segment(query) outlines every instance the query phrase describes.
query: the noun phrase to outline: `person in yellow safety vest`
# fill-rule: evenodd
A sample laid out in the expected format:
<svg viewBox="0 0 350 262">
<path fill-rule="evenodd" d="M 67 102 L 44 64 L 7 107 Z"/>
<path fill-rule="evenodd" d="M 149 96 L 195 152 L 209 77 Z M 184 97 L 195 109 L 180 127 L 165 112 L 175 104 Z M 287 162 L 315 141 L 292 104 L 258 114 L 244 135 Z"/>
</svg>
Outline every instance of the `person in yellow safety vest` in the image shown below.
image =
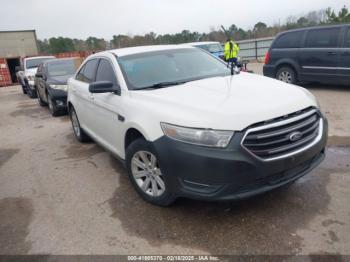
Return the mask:
<svg viewBox="0 0 350 262">
<path fill-rule="evenodd" d="M 238 53 L 240 50 L 239 46 L 235 42 L 230 39 L 229 38 L 225 44 L 224 51 L 225 62 L 232 63 L 232 64 L 237 65 L 237 59 Z"/>
</svg>

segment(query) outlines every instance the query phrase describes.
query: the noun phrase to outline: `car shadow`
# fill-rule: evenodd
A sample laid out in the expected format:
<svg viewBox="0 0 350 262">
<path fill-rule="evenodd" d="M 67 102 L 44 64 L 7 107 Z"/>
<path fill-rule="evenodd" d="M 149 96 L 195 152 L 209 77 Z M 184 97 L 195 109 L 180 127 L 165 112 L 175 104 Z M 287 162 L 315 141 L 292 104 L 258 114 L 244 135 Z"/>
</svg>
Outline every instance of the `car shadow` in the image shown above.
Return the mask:
<svg viewBox="0 0 350 262">
<path fill-rule="evenodd" d="M 310 220 L 316 216 L 327 212 L 330 198 L 326 188 L 331 171 L 327 165 L 334 162 L 334 158 L 328 159 L 317 169 L 291 186 L 282 188 L 245 200 L 233 202 L 209 202 L 180 199 L 171 207 L 164 208 L 151 205 L 143 201 L 137 194 L 130 184 L 125 168 L 111 157 L 111 165 L 119 175 L 119 186 L 112 197 L 108 202 L 111 208 L 113 217 L 120 221 L 122 227 L 129 235 L 144 239 L 151 245 L 158 247 L 165 244 L 175 245 L 200 250 L 214 254 L 295 254 L 301 251 L 302 244 L 302 238 L 297 235 L 296 231 L 307 226 Z"/>
</svg>

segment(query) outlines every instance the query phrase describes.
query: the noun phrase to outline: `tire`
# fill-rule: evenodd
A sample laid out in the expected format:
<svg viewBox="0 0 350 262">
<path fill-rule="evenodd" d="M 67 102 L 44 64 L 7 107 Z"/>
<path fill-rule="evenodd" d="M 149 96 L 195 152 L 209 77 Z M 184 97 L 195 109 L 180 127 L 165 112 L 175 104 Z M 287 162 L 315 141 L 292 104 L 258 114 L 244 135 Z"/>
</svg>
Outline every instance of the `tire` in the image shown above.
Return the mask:
<svg viewBox="0 0 350 262">
<path fill-rule="evenodd" d="M 39 105 L 43 107 L 46 106 L 48 106 L 46 105 L 48 104 L 43 101 L 39 92 L 37 88 L 36 91 Z"/>
<path fill-rule="evenodd" d="M 29 84 L 27 84 L 27 94 L 30 98 L 34 99 L 32 98 L 36 98 L 36 91 L 35 90 L 33 91 L 29 86 Z"/>
<path fill-rule="evenodd" d="M 82 143 L 91 141 L 91 139 L 85 132 L 81 127 L 80 124 L 78 117 L 74 108 L 73 106 L 69 111 L 70 118 L 71 120 L 72 126 L 75 136 L 79 142 L 83 142 Z"/>
<path fill-rule="evenodd" d="M 56 106 L 53 102 L 51 97 L 48 93 L 47 95 L 48 105 L 49 111 L 52 116 L 54 116 L 54 117 L 59 115 L 59 111 L 56 107 Z"/>
<path fill-rule="evenodd" d="M 158 156 L 151 143 L 140 137 L 130 144 L 126 150 L 126 165 L 130 181 L 133 186 L 142 199 L 149 203 L 160 206 L 169 206 L 176 200 L 176 196 L 170 192 L 164 175 L 161 171 L 158 160 Z"/>
<path fill-rule="evenodd" d="M 291 84 L 296 84 L 297 82 L 297 76 L 295 72 L 291 67 L 287 66 L 283 67 L 282 67 L 277 71 L 276 78 L 277 79 L 283 82 Z"/>
<path fill-rule="evenodd" d="M 25 87 L 21 85 L 23 94 L 27 94 L 27 91 Z"/>
</svg>

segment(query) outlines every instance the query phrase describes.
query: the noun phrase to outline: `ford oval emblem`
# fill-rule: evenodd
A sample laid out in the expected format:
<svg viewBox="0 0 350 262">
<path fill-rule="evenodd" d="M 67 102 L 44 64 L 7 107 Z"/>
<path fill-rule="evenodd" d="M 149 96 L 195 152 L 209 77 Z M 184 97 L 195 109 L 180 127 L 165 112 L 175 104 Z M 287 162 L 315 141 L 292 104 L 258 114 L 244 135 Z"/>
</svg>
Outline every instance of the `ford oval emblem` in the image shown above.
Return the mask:
<svg viewBox="0 0 350 262">
<path fill-rule="evenodd" d="M 294 142 L 299 140 L 301 139 L 303 135 L 302 133 L 297 131 L 298 132 L 294 132 L 289 135 L 289 140 Z"/>
</svg>

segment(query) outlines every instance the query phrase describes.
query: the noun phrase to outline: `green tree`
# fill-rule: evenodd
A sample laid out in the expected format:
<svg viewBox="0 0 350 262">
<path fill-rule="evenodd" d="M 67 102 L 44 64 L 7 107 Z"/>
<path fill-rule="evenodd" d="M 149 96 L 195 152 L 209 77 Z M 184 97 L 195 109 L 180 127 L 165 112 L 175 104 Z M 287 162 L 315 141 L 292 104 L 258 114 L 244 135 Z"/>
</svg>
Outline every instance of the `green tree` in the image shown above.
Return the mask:
<svg viewBox="0 0 350 262">
<path fill-rule="evenodd" d="M 105 50 L 107 46 L 107 42 L 102 38 L 90 37 L 88 37 L 85 42 L 86 42 L 86 47 L 87 45 L 88 50 L 94 51 L 99 50 Z"/>
<path fill-rule="evenodd" d="M 60 37 L 56 38 L 50 38 L 49 41 L 50 49 L 51 53 L 55 54 L 56 53 L 68 52 L 75 51 L 75 47 L 72 39 L 68 38 Z"/>
<path fill-rule="evenodd" d="M 329 7 L 326 11 L 327 21 L 329 23 L 345 23 L 350 22 L 350 14 L 348 9 L 346 6 L 342 6 L 344 7 L 338 12 L 338 16 L 335 12 L 335 11 L 330 8 Z"/>
</svg>

